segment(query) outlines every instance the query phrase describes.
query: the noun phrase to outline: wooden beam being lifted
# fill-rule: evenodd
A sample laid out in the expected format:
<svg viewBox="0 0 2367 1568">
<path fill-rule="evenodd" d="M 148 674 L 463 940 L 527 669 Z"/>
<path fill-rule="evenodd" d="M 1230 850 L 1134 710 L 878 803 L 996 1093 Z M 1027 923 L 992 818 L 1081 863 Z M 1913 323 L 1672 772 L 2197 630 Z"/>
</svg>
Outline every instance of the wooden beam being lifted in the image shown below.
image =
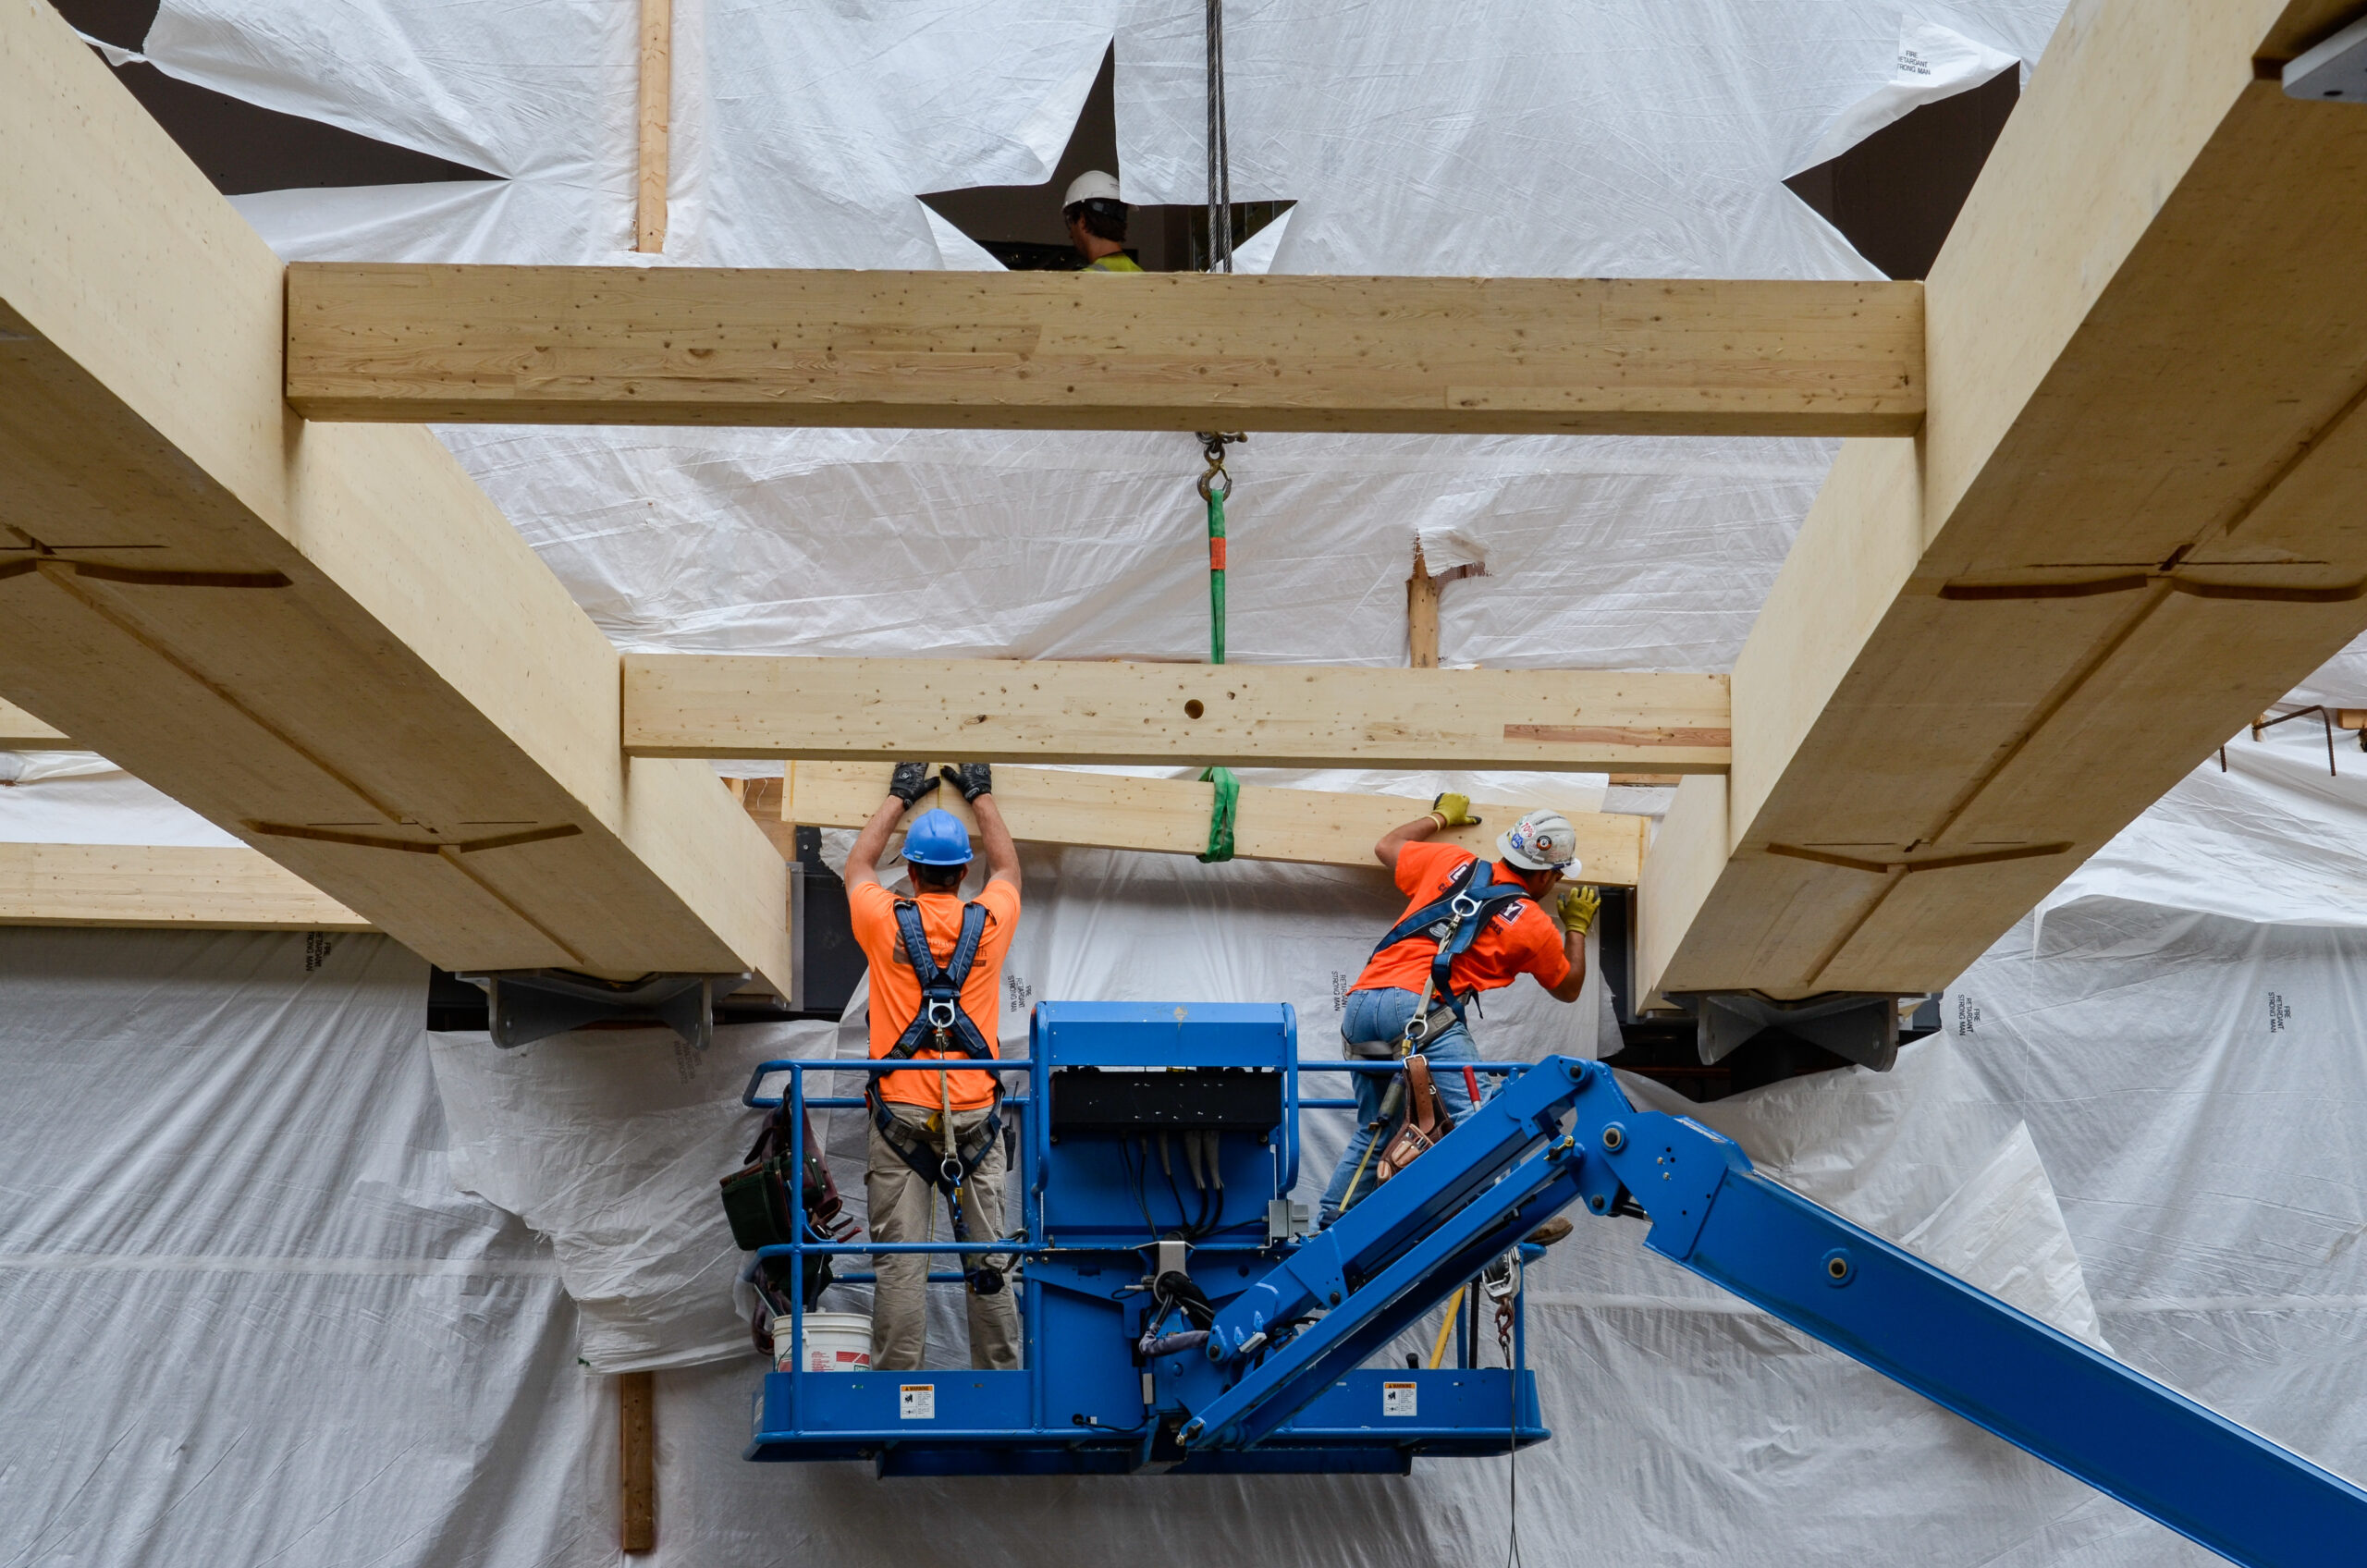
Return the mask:
<svg viewBox="0 0 2367 1568">
<path fill-rule="evenodd" d="M 1715 675 L 1588 671 L 1388 669 L 1331 667 L 632 655 L 625 657 L 625 750 L 635 756 L 861 759 L 934 754 L 992 762 L 1489 768 L 1723 772 L 1728 758 L 1726 678 Z"/>
<path fill-rule="evenodd" d="M 618 743 L 618 654 L 481 491 L 427 430 L 305 425 L 283 402 L 281 263 L 49 6 L 0 11 L 0 691 L 234 834 L 433 962 L 450 968 L 563 967 L 612 975 L 752 969 L 787 983 L 784 869 L 708 769 L 691 763 L 624 763 Z"/>
<path fill-rule="evenodd" d="M 1025 842 L 1197 854 L 1207 847 L 1215 792 L 1213 784 L 1042 768 L 998 766 L 995 797 L 1014 839 Z M 1372 847 L 1384 833 L 1423 814 L 1426 802 L 1401 796 L 1243 786 L 1233 825 L 1236 859 L 1379 868 Z M 1576 830 L 1583 880 L 1599 885 L 1632 886 L 1637 877 L 1649 820 L 1645 817 L 1578 810 L 1546 798 L 1519 803 L 1475 802 L 1480 825 L 1448 831 L 1441 839 L 1491 856 L 1496 836 L 1524 811 L 1560 804 Z M 808 762 L 790 763 L 781 817 L 796 825 L 843 827 L 864 826 L 886 799 L 889 764 Z M 920 803 L 949 809 L 975 830 L 971 808 L 942 788 Z"/>
<path fill-rule="evenodd" d="M 369 930 L 370 923 L 250 848 L 0 842 L 0 925 L 239 929 Z"/>
<path fill-rule="evenodd" d="M 2101 0 L 2069 8 L 1932 272 L 1927 294 L 1933 380 L 1922 439 L 1846 443 L 1735 667 L 1732 780 L 1686 780 L 1647 863 L 1644 976 L 1667 990 L 1916 991 L 1941 988 L 2094 851 L 2367 624 L 2367 109 L 2286 97 L 2274 67 L 2358 11 L 2357 0 Z"/>
<path fill-rule="evenodd" d="M 1703 435 L 1911 435 L 1923 416 L 1921 286 L 1895 282 L 1322 277 L 1165 274 L 1121 280 L 1072 275 L 347 263 L 294 263 L 288 275 L 288 401 L 309 419 L 357 421 L 1124 429 Z"/>
</svg>

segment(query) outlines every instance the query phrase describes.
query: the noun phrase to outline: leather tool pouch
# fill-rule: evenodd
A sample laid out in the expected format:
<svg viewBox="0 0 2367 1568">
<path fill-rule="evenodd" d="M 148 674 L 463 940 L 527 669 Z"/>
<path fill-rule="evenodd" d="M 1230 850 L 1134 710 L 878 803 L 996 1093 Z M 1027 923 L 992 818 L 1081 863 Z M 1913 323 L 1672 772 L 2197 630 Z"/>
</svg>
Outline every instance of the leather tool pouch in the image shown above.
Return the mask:
<svg viewBox="0 0 2367 1568">
<path fill-rule="evenodd" d="M 1376 1171 L 1376 1182 L 1385 1182 L 1446 1135 L 1454 1126 L 1432 1081 L 1426 1057 L 1415 1054 L 1404 1060 L 1406 1110 L 1403 1122 L 1380 1156 Z"/>
</svg>

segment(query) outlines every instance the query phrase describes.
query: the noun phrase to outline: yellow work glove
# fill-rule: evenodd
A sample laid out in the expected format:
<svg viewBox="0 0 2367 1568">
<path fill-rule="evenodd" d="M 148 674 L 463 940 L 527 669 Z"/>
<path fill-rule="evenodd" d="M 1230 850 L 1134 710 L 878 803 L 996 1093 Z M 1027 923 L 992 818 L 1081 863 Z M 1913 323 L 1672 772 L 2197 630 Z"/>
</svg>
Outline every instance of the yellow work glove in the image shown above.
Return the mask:
<svg viewBox="0 0 2367 1568">
<path fill-rule="evenodd" d="M 1564 889 L 1557 900 L 1557 914 L 1565 929 L 1582 937 L 1589 931 L 1600 910 L 1601 900 L 1600 890 L 1592 886 L 1581 886 Z"/>
<path fill-rule="evenodd" d="M 1478 826 L 1481 820 L 1471 815 L 1470 801 L 1467 795 L 1453 792 L 1443 792 L 1435 797 L 1431 815 L 1442 830 L 1466 826 Z"/>
</svg>

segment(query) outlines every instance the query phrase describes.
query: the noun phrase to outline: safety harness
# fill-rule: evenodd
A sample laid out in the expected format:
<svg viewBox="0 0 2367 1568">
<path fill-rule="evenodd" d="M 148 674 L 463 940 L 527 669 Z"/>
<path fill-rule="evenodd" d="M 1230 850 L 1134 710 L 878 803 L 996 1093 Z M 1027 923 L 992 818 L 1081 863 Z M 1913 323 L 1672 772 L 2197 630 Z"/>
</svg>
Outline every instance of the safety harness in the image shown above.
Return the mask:
<svg viewBox="0 0 2367 1568">
<path fill-rule="evenodd" d="M 885 1060 L 909 1060 L 924 1048 L 943 1056 L 959 1054 L 978 1061 L 995 1058 L 991 1043 L 962 1007 L 962 990 L 975 966 L 987 918 L 986 907 L 975 901 L 965 903 L 959 935 L 950 961 L 940 966 L 932 953 L 915 901 L 898 899 L 893 909 L 903 949 L 918 981 L 922 1003 L 912 1023 L 884 1056 Z M 909 1168 L 946 1195 L 956 1243 L 971 1241 L 963 1188 L 1002 1132 L 1000 1115 L 1000 1080 L 993 1084 L 998 1104 L 979 1124 L 957 1139 L 954 1133 L 949 1072 L 939 1071 L 939 1140 L 932 1148 L 922 1132 L 891 1114 L 876 1076 L 866 1093 L 875 1124 L 883 1139 Z M 973 1291 L 984 1296 L 1001 1288 L 1001 1271 L 987 1265 L 981 1255 L 963 1255 Z"/>
<path fill-rule="evenodd" d="M 1496 881 L 1490 863 L 1476 858 L 1457 869 L 1438 899 L 1407 915 L 1383 937 L 1374 950 L 1375 956 L 1401 942 L 1421 936 L 1438 943 L 1424 995 L 1407 1026 L 1406 1040 L 1417 1048 L 1429 1035 L 1432 997 L 1441 998 L 1458 1023 L 1464 1023 L 1468 997 L 1458 995 L 1450 985 L 1453 962 L 1469 949 L 1491 913 L 1504 903 L 1533 897 L 1519 881 Z"/>
</svg>

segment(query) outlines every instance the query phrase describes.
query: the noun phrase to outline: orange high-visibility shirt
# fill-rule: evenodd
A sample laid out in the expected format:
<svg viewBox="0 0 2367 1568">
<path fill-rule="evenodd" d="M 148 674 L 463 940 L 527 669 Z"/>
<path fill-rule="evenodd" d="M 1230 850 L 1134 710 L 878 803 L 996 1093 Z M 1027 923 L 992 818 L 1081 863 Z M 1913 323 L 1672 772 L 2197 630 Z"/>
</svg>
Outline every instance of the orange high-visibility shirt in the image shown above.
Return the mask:
<svg viewBox="0 0 2367 1568">
<path fill-rule="evenodd" d="M 849 889 L 852 931 L 870 963 L 869 1012 L 870 1058 L 884 1058 L 921 1011 L 921 986 L 907 956 L 894 914 L 895 894 L 873 882 Z M 975 963 L 962 990 L 961 1006 L 999 1058 L 998 1020 L 1002 965 L 1018 924 L 1021 896 L 1010 882 L 990 881 L 975 900 L 989 913 Z M 924 893 L 915 900 L 932 955 L 940 965 L 950 962 L 960 935 L 964 900 L 953 893 Z M 886 1099 L 934 1109 L 940 1108 L 939 1072 L 911 1072 L 881 1074 L 879 1094 Z M 995 1079 L 987 1072 L 972 1071 L 945 1073 L 951 1104 L 955 1109 L 977 1109 L 993 1103 Z M 914 1060 L 961 1056 L 925 1048 L 914 1053 Z"/>
<path fill-rule="evenodd" d="M 1457 994 L 1502 988 L 1526 972 L 1549 989 L 1566 979 L 1570 969 L 1560 925 L 1535 901 L 1525 898 L 1496 905 L 1468 949 L 1453 962 L 1449 982 Z M 1410 897 L 1400 922 L 1443 896 L 1455 873 L 1478 857 L 1452 844 L 1416 840 L 1401 848 L 1394 875 L 1398 887 Z M 1421 935 L 1405 938 L 1373 955 L 1352 989 L 1404 988 L 1420 994 L 1428 980 L 1438 945 Z M 1490 869 L 1496 880 L 1512 880 L 1510 869 L 1500 863 Z"/>
</svg>

